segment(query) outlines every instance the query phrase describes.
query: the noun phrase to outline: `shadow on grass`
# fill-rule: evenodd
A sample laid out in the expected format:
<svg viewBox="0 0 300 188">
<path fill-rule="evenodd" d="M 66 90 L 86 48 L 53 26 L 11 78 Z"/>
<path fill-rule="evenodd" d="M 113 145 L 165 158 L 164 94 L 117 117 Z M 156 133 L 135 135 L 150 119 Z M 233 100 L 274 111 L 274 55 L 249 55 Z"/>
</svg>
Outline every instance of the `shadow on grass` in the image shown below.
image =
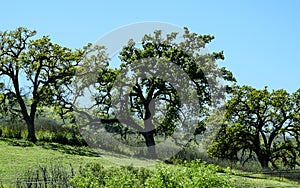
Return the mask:
<svg viewBox="0 0 300 188">
<path fill-rule="evenodd" d="M 300 183 L 300 169 L 295 169 L 297 170 L 285 170 L 270 172 L 264 172 L 263 174 L 267 175 L 268 176 L 277 177 L 281 179 L 285 178 L 286 179 Z"/>
<path fill-rule="evenodd" d="M 74 146 L 66 145 L 55 143 L 42 142 L 38 142 L 35 144 L 29 141 L 20 139 L 0 138 L 0 140 L 1 140 L 12 146 L 27 147 L 40 146 L 45 149 L 49 149 L 58 151 L 64 153 L 68 154 L 84 156 L 93 157 L 100 157 L 100 153 L 98 152 L 93 151 L 91 148 L 83 146 L 79 147 Z"/>
<path fill-rule="evenodd" d="M 67 145 L 64 145 L 56 143 L 38 142 L 36 145 L 43 147 L 45 149 L 49 149 L 58 151 L 64 153 L 68 154 L 84 156 L 93 157 L 100 157 L 100 155 L 99 153 L 92 150 L 91 148 L 87 147 L 79 147 Z"/>
<path fill-rule="evenodd" d="M 14 146 L 29 147 L 33 147 L 35 144 L 29 141 L 20 139 L 3 138 L 2 138 L 0 138 L 0 140 L 5 142 L 9 145 Z"/>
<path fill-rule="evenodd" d="M 300 170 L 285 170 L 283 171 L 277 171 L 261 172 L 257 173 L 239 174 L 235 174 L 235 176 L 246 177 L 244 178 L 262 179 L 267 179 L 274 178 L 280 181 L 281 181 L 284 179 L 288 179 L 288 180 L 300 183 Z M 256 176 L 258 175 L 265 175 L 263 176 Z"/>
</svg>

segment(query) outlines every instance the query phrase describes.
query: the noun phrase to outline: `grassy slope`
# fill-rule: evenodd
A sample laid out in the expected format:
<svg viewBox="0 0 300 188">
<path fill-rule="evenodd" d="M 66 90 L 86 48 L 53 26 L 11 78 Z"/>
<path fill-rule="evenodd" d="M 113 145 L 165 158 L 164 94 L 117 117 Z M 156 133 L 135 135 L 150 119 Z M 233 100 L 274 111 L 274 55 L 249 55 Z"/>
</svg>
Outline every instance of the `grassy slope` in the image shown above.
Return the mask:
<svg viewBox="0 0 300 188">
<path fill-rule="evenodd" d="M 28 168 L 35 167 L 39 165 L 52 164 L 58 164 L 67 165 L 72 164 L 75 170 L 89 162 L 95 162 L 100 163 L 104 166 L 123 165 L 127 165 L 140 166 L 157 164 L 157 161 L 143 160 L 130 158 L 125 156 L 117 155 L 113 155 L 104 152 L 100 153 L 100 156 L 81 156 L 77 154 L 66 154 L 68 153 L 72 153 L 72 150 L 77 150 L 69 146 L 68 148 L 51 147 L 51 149 L 45 149 L 45 147 L 39 146 L 28 147 L 16 146 L 9 145 L 8 142 L 0 141 L 0 181 L 7 185 L 10 181 L 14 181 L 18 177 L 26 172 Z M 263 176 L 250 177 L 246 177 L 234 175 L 231 175 L 232 180 L 234 181 L 237 187 L 300 187 L 297 183 L 286 180 L 280 180 L 276 178 L 267 179 L 261 178 Z"/>
<path fill-rule="evenodd" d="M 134 159 L 126 156 L 118 155 L 111 155 L 104 152 L 100 153 L 100 156 L 87 156 L 77 155 L 76 148 L 72 147 L 53 147 L 45 145 L 41 146 L 24 147 L 20 146 L 14 146 L 4 141 L 0 140 L 0 181 L 5 184 L 11 181 L 14 181 L 17 177 L 21 177 L 28 169 L 36 167 L 40 165 L 56 165 L 56 164 L 69 166 L 71 164 L 76 171 L 79 167 L 91 162 L 101 163 L 102 165 L 107 167 L 117 165 L 115 164 L 122 165 L 143 166 L 157 163 L 155 161 L 143 160 Z M 86 155 L 91 155 L 87 150 Z M 50 149 L 44 149 L 46 148 L 52 148 Z M 69 154 L 73 152 L 74 154 Z"/>
<path fill-rule="evenodd" d="M 69 164 L 71 163 L 75 168 L 89 161 L 92 162 L 102 162 L 103 159 L 98 157 L 88 157 L 76 155 L 65 154 L 59 151 L 51 150 L 42 148 L 41 146 L 27 147 L 12 146 L 0 140 L 0 177 L 2 181 L 7 182 L 7 180 L 14 181 L 18 177 L 19 177 L 27 171 L 27 169 L 41 165 L 49 164 L 53 163 Z"/>
</svg>

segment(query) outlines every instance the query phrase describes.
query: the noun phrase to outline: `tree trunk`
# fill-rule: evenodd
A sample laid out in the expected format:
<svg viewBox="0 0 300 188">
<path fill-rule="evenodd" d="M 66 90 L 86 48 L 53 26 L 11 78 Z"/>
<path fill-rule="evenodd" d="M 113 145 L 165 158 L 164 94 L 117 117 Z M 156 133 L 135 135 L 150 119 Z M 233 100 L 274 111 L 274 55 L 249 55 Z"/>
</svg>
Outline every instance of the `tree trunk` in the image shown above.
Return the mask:
<svg viewBox="0 0 300 188">
<path fill-rule="evenodd" d="M 142 134 L 145 140 L 147 148 L 148 153 L 147 155 L 148 157 L 153 159 L 157 158 L 156 150 L 155 147 L 154 132 L 153 130 L 148 132 L 143 132 Z"/>
<path fill-rule="evenodd" d="M 269 167 L 270 157 L 271 156 L 267 154 L 269 153 L 265 151 L 261 148 L 260 141 L 260 135 L 259 130 L 257 130 L 253 141 L 254 149 L 253 149 L 261 166 L 264 169 L 268 169 Z"/>
<path fill-rule="evenodd" d="M 268 169 L 269 167 L 269 162 L 270 162 L 268 157 L 266 156 L 258 156 L 258 160 L 260 164 L 263 169 Z"/>
<path fill-rule="evenodd" d="M 144 136 L 148 152 L 147 156 L 150 158 L 154 159 L 158 157 L 157 156 L 155 146 L 155 142 L 154 138 L 155 128 L 152 123 L 152 119 L 154 115 L 155 103 L 155 101 L 153 100 L 148 100 L 147 106 L 146 104 L 145 106 L 145 110 L 144 127 L 144 132 L 142 132 L 143 137 Z M 148 93 L 149 97 L 153 95 Z"/>
<path fill-rule="evenodd" d="M 28 131 L 28 137 L 27 137 L 30 142 L 31 140 L 34 144 L 37 140 L 37 139 L 35 135 L 34 121 L 29 119 L 27 120 L 25 120 L 27 125 Z"/>
<path fill-rule="evenodd" d="M 15 77 L 12 77 L 12 79 L 16 94 L 16 97 L 21 108 L 21 111 L 23 118 L 25 121 L 27 125 L 28 131 L 28 136 L 27 138 L 34 143 L 38 140 L 37 139 L 35 135 L 34 120 L 35 115 L 37 106 L 37 101 L 34 100 L 34 101 L 31 106 L 31 110 L 30 115 L 28 114 L 26 105 L 21 95 L 19 87 L 18 74 L 19 69 L 15 71 L 17 72 Z"/>
</svg>

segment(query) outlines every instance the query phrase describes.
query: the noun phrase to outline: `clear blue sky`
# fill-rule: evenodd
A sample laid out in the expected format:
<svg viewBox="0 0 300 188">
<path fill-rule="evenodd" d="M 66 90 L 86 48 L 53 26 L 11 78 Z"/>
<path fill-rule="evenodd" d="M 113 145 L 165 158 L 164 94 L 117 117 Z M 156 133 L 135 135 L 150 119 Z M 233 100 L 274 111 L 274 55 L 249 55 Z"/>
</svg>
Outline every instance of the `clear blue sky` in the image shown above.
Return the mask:
<svg viewBox="0 0 300 188">
<path fill-rule="evenodd" d="M 201 34 L 212 34 L 217 38 L 208 46 L 211 51 L 217 51 L 224 50 L 226 59 L 221 64 L 233 72 L 239 84 L 246 84 L 258 88 L 268 87 L 274 89 L 284 88 L 292 92 L 300 87 L 300 62 L 299 58 L 300 52 L 300 0 L 290 0 L 283 1 L 275 0 L 226 0 L 172 1 L 157 0 L 141 1 L 104 1 L 96 0 L 77 1 L 65 0 L 37 1 L 2 1 L 0 5 L 0 31 L 11 30 L 21 26 L 37 30 L 39 35 L 50 35 L 53 41 L 71 48 L 80 48 L 90 42 L 94 42 L 100 37 L 119 27 L 133 23 L 147 21 L 157 21 L 171 23 L 182 27 L 187 26 L 192 31 Z"/>
</svg>

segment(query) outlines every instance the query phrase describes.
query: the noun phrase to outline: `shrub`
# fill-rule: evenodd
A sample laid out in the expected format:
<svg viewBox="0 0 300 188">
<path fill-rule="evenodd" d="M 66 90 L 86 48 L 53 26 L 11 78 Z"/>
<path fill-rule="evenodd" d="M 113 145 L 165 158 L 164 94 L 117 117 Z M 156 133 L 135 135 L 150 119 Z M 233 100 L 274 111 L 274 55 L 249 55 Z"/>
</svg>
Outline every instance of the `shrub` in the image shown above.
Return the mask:
<svg viewBox="0 0 300 188">
<path fill-rule="evenodd" d="M 122 167 L 118 167 L 104 168 L 101 164 L 90 163 L 85 167 L 81 169 L 79 174 L 74 176 L 71 181 L 72 185 L 76 187 L 82 188 L 91 187 L 144 187 L 146 179 L 150 176 L 150 171 L 144 168 Z"/>
<path fill-rule="evenodd" d="M 231 187 L 231 182 L 228 175 L 217 173 L 221 170 L 216 166 L 212 165 L 208 165 L 204 163 L 200 163 L 199 161 L 195 161 L 190 163 L 186 162 L 181 165 L 177 166 L 173 166 L 171 167 L 166 165 L 162 165 L 157 168 L 153 176 L 147 179 L 146 186 L 149 187 L 166 187 L 164 188 L 171 187 Z"/>
<path fill-rule="evenodd" d="M 198 160 L 190 163 L 187 162 L 177 166 L 172 166 L 163 164 L 155 167 L 154 169 L 150 169 L 131 167 L 123 167 L 119 168 L 115 167 L 109 168 L 105 168 L 98 164 L 90 164 L 84 168 L 82 168 L 79 174 L 74 176 L 71 180 L 71 184 L 76 187 L 153 187 L 151 188 L 160 187 L 158 188 L 165 187 L 231 187 L 231 182 L 228 177 L 230 176 L 225 173 L 220 173 L 222 170 L 218 167 L 201 163 Z"/>
<path fill-rule="evenodd" d="M 76 146 L 87 146 L 87 144 L 81 135 L 79 131 L 77 126 L 73 125 L 67 125 L 53 126 L 51 127 L 48 123 L 47 126 L 50 129 L 45 129 L 45 126 L 44 128 L 37 131 L 37 136 L 39 139 L 39 141 L 50 142 L 56 142 L 56 143 L 69 145 Z"/>
<path fill-rule="evenodd" d="M 4 124 L 0 125 L 0 137 L 7 138 L 13 138 L 20 139 L 23 137 L 21 136 L 25 134 L 25 130 L 26 126 L 25 128 L 20 124 L 13 124 L 7 123 L 9 124 Z"/>
<path fill-rule="evenodd" d="M 81 135 L 77 126 L 70 124 L 63 125 L 59 124 L 56 120 L 48 118 L 41 117 L 36 120 L 35 125 L 35 129 L 37 138 L 41 141 L 50 142 L 54 142 L 62 144 L 66 144 L 76 146 L 87 146 L 87 144 Z M 0 137 L 5 138 L 27 139 L 27 127 L 21 119 L 19 122 L 1 121 L 0 128 Z"/>
</svg>

